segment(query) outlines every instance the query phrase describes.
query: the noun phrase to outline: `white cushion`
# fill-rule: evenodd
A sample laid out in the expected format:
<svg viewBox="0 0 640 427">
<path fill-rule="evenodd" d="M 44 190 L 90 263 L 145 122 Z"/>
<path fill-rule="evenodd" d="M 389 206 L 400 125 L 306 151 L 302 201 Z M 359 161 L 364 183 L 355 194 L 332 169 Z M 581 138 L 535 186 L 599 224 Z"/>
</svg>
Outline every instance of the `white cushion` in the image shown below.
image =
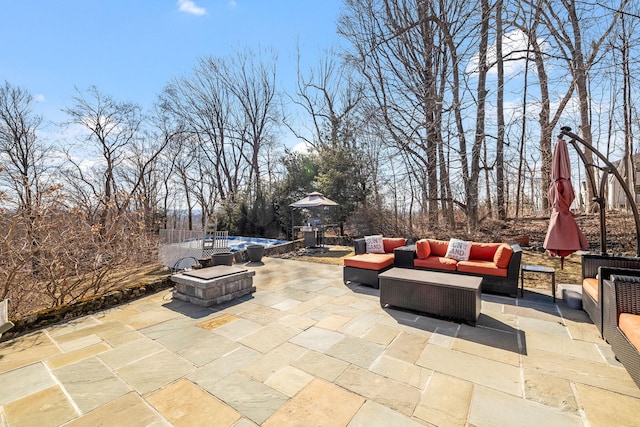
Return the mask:
<svg viewBox="0 0 640 427">
<path fill-rule="evenodd" d="M 470 241 L 465 241 L 457 239 L 450 239 L 445 257 L 459 261 L 467 261 L 469 258 L 472 242 Z"/>
<path fill-rule="evenodd" d="M 372 235 L 370 236 L 365 236 L 366 250 L 367 253 L 385 253 L 384 249 L 383 240 L 383 235 Z"/>
</svg>

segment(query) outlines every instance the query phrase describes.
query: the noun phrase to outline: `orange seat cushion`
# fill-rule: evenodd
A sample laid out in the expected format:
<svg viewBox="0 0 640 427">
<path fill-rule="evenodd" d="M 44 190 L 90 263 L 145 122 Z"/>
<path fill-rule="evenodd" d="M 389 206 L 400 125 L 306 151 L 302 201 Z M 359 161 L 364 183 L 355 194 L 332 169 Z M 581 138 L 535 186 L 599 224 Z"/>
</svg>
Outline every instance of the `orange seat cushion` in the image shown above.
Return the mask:
<svg viewBox="0 0 640 427">
<path fill-rule="evenodd" d="M 423 268 L 435 269 L 447 271 L 455 271 L 458 263 L 457 261 L 443 256 L 430 256 L 424 259 L 414 259 L 414 267 Z"/>
<path fill-rule="evenodd" d="M 636 315 L 628 313 L 620 313 L 618 321 L 618 325 L 620 329 L 624 334 L 633 346 L 638 350 L 640 350 L 640 315 Z"/>
<path fill-rule="evenodd" d="M 428 239 L 429 247 L 430 245 L 431 254 L 432 256 L 441 257 L 445 257 L 446 253 L 448 249 L 448 241 L 436 240 L 432 239 Z"/>
<path fill-rule="evenodd" d="M 500 243 L 483 243 L 473 242 L 471 248 L 469 260 L 474 260 L 493 261 L 495 253 L 500 246 Z"/>
<path fill-rule="evenodd" d="M 504 269 L 508 268 L 511 258 L 513 254 L 513 250 L 510 245 L 504 243 L 499 245 L 497 249 L 493 258 L 493 261 L 498 268 Z"/>
<path fill-rule="evenodd" d="M 344 265 L 346 266 L 371 270 L 381 270 L 394 264 L 394 253 L 386 254 L 381 254 L 365 253 L 346 258 L 344 260 Z"/>
<path fill-rule="evenodd" d="M 431 248 L 428 240 L 426 239 L 421 239 L 416 242 L 416 248 L 417 258 L 420 259 L 425 259 L 431 255 Z"/>
<path fill-rule="evenodd" d="M 457 271 L 467 273 L 479 275 L 488 275 L 502 277 L 507 277 L 508 270 L 505 268 L 501 268 L 497 267 L 493 261 L 477 260 L 471 260 L 466 261 L 459 261 L 457 265 Z"/>
<path fill-rule="evenodd" d="M 395 248 L 401 247 L 406 245 L 406 239 L 402 238 L 383 238 L 383 245 L 385 253 L 393 253 Z"/>
<path fill-rule="evenodd" d="M 595 300 L 593 301 L 598 301 L 599 287 L 598 283 L 598 279 L 594 278 L 584 278 L 582 284 L 583 292 L 585 292 L 589 295 Z"/>
</svg>

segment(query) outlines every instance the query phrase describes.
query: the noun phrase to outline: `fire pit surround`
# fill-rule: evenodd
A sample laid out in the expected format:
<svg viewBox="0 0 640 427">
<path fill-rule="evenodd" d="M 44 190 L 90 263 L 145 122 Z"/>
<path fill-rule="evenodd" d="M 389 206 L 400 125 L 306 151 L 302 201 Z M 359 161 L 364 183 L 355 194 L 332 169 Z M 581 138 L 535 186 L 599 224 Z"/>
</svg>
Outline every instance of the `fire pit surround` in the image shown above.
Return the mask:
<svg viewBox="0 0 640 427">
<path fill-rule="evenodd" d="M 256 291 L 253 281 L 254 271 L 231 266 L 220 265 L 196 270 L 186 271 L 172 276 L 171 279 L 176 285 L 175 289 L 173 294 L 174 298 L 202 306 L 212 306 L 227 302 Z"/>
</svg>

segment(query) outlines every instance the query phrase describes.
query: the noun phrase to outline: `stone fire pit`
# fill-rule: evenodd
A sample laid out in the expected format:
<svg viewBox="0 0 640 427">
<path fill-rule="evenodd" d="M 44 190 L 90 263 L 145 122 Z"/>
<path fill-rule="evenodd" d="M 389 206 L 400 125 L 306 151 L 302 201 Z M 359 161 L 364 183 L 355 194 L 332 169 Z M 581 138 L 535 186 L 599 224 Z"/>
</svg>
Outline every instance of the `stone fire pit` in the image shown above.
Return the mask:
<svg viewBox="0 0 640 427">
<path fill-rule="evenodd" d="M 171 279 L 176 285 L 173 295 L 176 299 L 185 301 L 202 306 L 212 306 L 220 304 L 257 291 L 253 283 L 254 271 L 231 266 L 225 266 L 221 265 L 201 269 L 188 271 L 173 275 Z"/>
</svg>

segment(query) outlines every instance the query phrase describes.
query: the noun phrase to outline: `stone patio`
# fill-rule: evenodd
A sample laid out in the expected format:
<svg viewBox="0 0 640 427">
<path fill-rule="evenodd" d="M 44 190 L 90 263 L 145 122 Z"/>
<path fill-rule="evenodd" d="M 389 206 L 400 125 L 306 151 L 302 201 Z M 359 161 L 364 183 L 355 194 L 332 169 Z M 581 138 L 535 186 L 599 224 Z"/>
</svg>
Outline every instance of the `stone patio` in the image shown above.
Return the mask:
<svg viewBox="0 0 640 427">
<path fill-rule="evenodd" d="M 380 308 L 377 289 L 342 284 L 342 267 L 265 257 L 263 265 L 245 267 L 255 272 L 256 292 L 216 307 L 203 307 L 174 299 L 170 290 L 66 323 L 48 327 L 0 344 L 0 426 L 191 425 L 244 426 L 418 426 L 422 425 L 499 426 L 588 426 L 637 425 L 640 412 L 640 392 L 583 311 L 571 309 L 561 300 L 552 305 L 550 296 L 526 290 L 524 299 L 483 294 L 481 314 L 476 327 L 423 316 L 413 312 Z"/>
</svg>

